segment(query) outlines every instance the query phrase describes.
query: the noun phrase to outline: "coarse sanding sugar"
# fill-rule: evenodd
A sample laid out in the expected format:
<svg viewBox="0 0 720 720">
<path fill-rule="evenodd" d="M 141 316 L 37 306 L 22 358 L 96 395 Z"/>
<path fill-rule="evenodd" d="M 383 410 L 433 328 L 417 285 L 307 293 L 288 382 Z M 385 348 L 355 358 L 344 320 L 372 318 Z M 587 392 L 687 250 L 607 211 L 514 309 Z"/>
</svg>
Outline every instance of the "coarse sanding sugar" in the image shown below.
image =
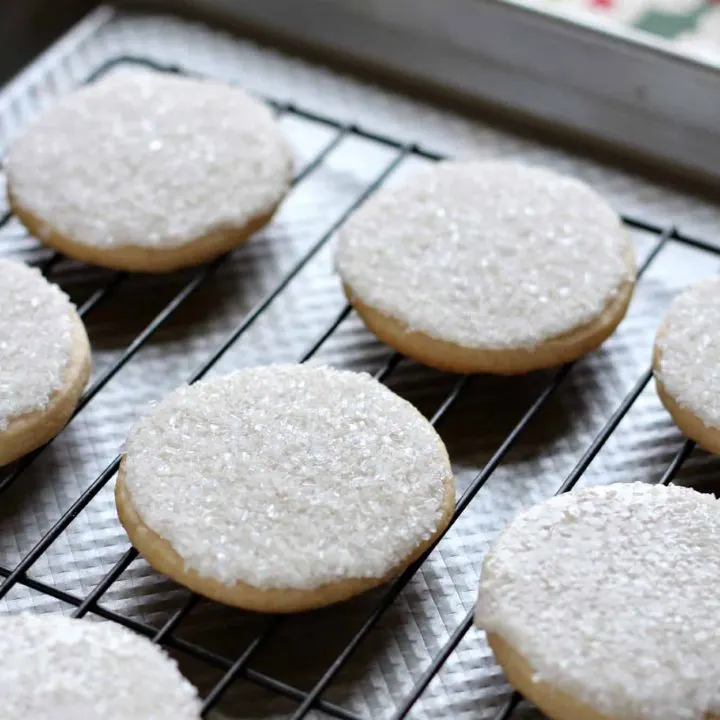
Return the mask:
<svg viewBox="0 0 720 720">
<path fill-rule="evenodd" d="M 366 374 L 300 365 L 274 365 L 243 370 L 226 377 L 201 382 L 172 392 L 132 429 L 126 448 L 124 482 L 134 507 L 146 525 L 171 544 L 190 569 L 230 585 L 239 580 L 259 588 L 314 589 L 331 582 L 352 578 L 381 578 L 409 556 L 437 530 L 446 494 L 444 484 L 452 477 L 447 452 L 437 433 L 414 407 Z"/>
<path fill-rule="evenodd" d="M 68 298 L 58 287 L 47 282 L 38 270 L 10 260 L 0 259 L 0 431 L 6 430 L 10 419 L 25 413 L 45 409 L 53 392 L 61 389 L 72 349 L 72 305 Z"/>
<path fill-rule="evenodd" d="M 199 720 L 201 707 L 195 689 L 182 677 L 175 664 L 158 646 L 120 626 L 67 618 L 56 615 L 22 615 L 0 618 L 0 674 L 2 678 L 3 717 L 34 720 Z"/>
<path fill-rule="evenodd" d="M 702 281 L 687 289 L 673 300 L 664 320 L 656 343 L 662 355 L 656 373 L 666 390 L 680 406 L 688 410 L 710 427 L 720 428 L 720 278 L 714 277 Z"/>
<path fill-rule="evenodd" d="M 394 318 L 412 330 L 468 348 L 502 348 L 533 347 L 546 340 L 585 325 L 597 317 L 634 275 L 633 245 L 618 216 L 596 192 L 578 180 L 511 162 L 473 162 L 446 162 L 423 171 L 398 187 L 380 189 L 346 224 L 341 232 L 336 258 L 338 271 L 355 296 L 371 307 Z"/>
<path fill-rule="evenodd" d="M 42 221 L 41 232 L 55 232 L 77 243 L 98 247 L 178 247 L 215 230 L 244 228 L 249 222 L 271 212 L 287 191 L 291 169 L 290 151 L 267 107 L 239 88 L 137 68 L 121 68 L 89 86 L 68 95 L 39 117 L 11 146 L 7 159 L 8 186 L 13 201 Z"/>
<path fill-rule="evenodd" d="M 684 487 L 631 483 L 581 489 L 546 501 L 519 515 L 499 537 L 483 568 L 476 618 L 479 626 L 500 636 L 525 658 L 541 680 L 610 718 L 632 718 L 638 720 L 703 720 L 707 712 L 720 713 L 718 670 L 720 666 L 720 597 L 716 591 L 720 576 L 720 501 Z"/>
</svg>

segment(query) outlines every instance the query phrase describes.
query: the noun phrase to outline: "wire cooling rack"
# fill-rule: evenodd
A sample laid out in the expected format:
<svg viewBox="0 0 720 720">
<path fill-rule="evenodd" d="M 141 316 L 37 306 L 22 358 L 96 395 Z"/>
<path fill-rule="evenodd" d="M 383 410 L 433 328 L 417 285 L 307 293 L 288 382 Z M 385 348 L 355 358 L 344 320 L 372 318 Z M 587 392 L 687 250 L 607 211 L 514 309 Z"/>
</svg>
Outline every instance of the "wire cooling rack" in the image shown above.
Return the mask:
<svg viewBox="0 0 720 720">
<path fill-rule="evenodd" d="M 271 617 L 237 657 L 230 657 L 179 636 L 177 632 L 201 599 L 193 594 L 158 628 L 102 605 L 102 600 L 137 557 L 135 549 L 129 549 L 88 595 L 80 596 L 29 576 L 29 572 L 115 475 L 121 458 L 117 455 L 13 567 L 0 566 L 0 601 L 19 585 L 51 597 L 72 609 L 73 617 L 95 616 L 119 623 L 169 648 L 221 672 L 220 678 L 204 696 L 203 716 L 208 716 L 235 683 L 244 680 L 295 702 L 288 716 L 298 720 L 316 711 L 345 720 L 359 720 L 364 716 L 324 699 L 325 693 L 425 562 L 440 538 L 419 559 L 379 593 L 350 638 L 310 687 L 302 689 L 268 673 L 250 667 L 255 656 L 290 618 Z M 391 159 L 334 223 L 306 249 L 274 287 L 238 321 L 236 326 L 187 380 L 192 383 L 203 378 L 270 307 L 330 240 L 349 215 L 385 182 L 405 162 L 414 157 L 433 162 L 444 158 L 438 153 L 287 103 L 264 97 L 278 115 L 291 115 L 331 131 L 330 140 L 302 168 L 292 181 L 295 189 L 317 170 L 338 147 L 353 137 L 381 146 L 391 152 Z M 195 293 L 227 259 L 226 255 L 193 271 L 188 281 L 87 389 L 73 416 L 77 416 Z M 512 449 L 517 440 L 571 374 L 574 362 L 557 369 L 459 497 L 448 530 L 453 526 Z M 578 462 L 557 489 L 557 494 L 572 490 L 653 377 L 649 366 L 596 434 Z M 668 244 L 679 244 L 720 257 L 720 248 L 710 242 L 643 218 L 623 216 L 624 224 L 651 237 L 653 241 L 638 270 L 639 281 Z M 472 608 L 454 629 L 409 692 L 395 700 L 395 708 L 385 708 L 393 720 L 406 717 L 472 626 Z M 119 271 L 94 290 L 78 310 L 84 318 L 102 304 L 110 301 L 116 289 L 129 278 Z M 192 74 L 177 66 L 163 65 L 144 57 L 124 55 L 102 65 L 87 79 L 94 80 L 118 65 L 138 65 L 172 73 Z M 0 495 L 7 492 L 36 461 L 46 448 L 39 449 L 0 474 Z M 310 361 L 353 311 L 346 305 L 297 361 Z M 459 376 L 429 420 L 435 425 L 450 412 L 471 378 Z M 694 442 L 684 441 L 660 479 L 664 485 L 671 482 L 693 450 Z M 403 358 L 394 353 L 374 376 L 386 382 Z M 521 698 L 515 693 L 494 715 L 495 720 L 504 720 L 513 714 Z M 61 258 L 54 252 L 39 265 L 49 277 Z M 0 229 L 12 220 L 10 212 L 0 218 Z"/>
</svg>

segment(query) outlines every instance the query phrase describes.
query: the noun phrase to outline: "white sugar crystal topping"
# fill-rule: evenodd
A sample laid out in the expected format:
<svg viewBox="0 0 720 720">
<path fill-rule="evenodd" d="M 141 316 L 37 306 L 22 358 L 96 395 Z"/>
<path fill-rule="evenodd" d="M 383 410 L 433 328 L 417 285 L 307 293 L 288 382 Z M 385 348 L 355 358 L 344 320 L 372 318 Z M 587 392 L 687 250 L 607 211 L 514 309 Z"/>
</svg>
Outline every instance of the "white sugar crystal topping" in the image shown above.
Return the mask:
<svg viewBox="0 0 720 720">
<path fill-rule="evenodd" d="M 174 391 L 133 428 L 127 444 L 124 479 L 134 506 L 147 526 L 168 541 L 191 569 L 230 585 L 239 579 L 256 587 L 314 589 L 326 583 L 356 577 L 380 578 L 402 561 L 435 531 L 443 510 L 444 482 L 451 474 L 447 453 L 438 435 L 414 407 L 365 374 L 295 365 L 277 365 L 249 369 Z"/>
<path fill-rule="evenodd" d="M 243 228 L 249 221 L 271 211 L 286 192 L 290 174 L 290 153 L 268 109 L 240 89 L 141 69 L 121 69 L 63 99 L 43 115 L 11 146 L 8 158 L 9 187 L 16 202 L 42 220 L 46 226 L 79 243 L 108 248 L 123 246 L 177 247 L 214 230 Z"/>
<path fill-rule="evenodd" d="M 720 502 L 687 488 L 655 486 L 635 483 L 583 489 L 544 502 L 516 518 L 500 537 L 483 567 L 477 614 L 478 625 L 501 636 L 527 660 L 537 673 L 536 681 L 544 681 L 609 717 L 639 720 L 704 720 L 706 712 L 720 713 L 720 632 L 720 596 L 716 590 L 720 576 Z"/>
<path fill-rule="evenodd" d="M 632 279 L 632 245 L 615 212 L 587 185 L 549 171 L 508 162 L 450 162 L 422 172 L 400 187 L 381 190 L 349 220 L 341 234 L 335 263 L 342 278 L 360 300 L 417 331 L 470 348 L 530 347 L 591 322 L 615 297 L 620 287 Z"/>
<path fill-rule="evenodd" d="M 667 392 L 683 407 L 702 420 L 707 426 L 720 428 L 720 278 L 709 278 L 689 288 L 674 299 L 664 320 L 657 344 L 661 352 L 661 360 L 656 371 Z"/>
<path fill-rule="evenodd" d="M 180 674 L 175 663 L 149 641 L 119 626 L 67 618 L 53 615 L 38 616 L 22 615 L 0 619 L 0 675 L 2 679 L 2 695 L 3 717 L 32 720 L 200 720 L 200 705 L 195 689 Z"/>
<path fill-rule="evenodd" d="M 10 419 L 28 412 L 46 409 L 53 392 L 62 387 L 72 350 L 72 305 L 66 295 L 57 287 L 47 282 L 38 270 L 13 261 L 0 259 L 0 431 L 6 430 Z"/>
</svg>

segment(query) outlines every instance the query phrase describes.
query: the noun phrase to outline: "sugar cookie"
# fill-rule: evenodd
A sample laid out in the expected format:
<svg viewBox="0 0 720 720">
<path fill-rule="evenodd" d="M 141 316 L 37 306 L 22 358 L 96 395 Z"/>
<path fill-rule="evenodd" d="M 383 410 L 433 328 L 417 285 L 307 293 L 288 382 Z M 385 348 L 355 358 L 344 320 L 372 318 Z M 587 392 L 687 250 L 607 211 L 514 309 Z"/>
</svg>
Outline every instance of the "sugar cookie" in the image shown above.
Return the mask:
<svg viewBox="0 0 720 720">
<path fill-rule="evenodd" d="M 174 662 L 160 649 L 149 641 L 117 625 L 72 619 L 56 615 L 0 617 L 0 670 L 3 692 L 3 717 L 27 720 L 161 720 L 199 720 L 201 707 L 196 691 L 179 672 Z"/>
<path fill-rule="evenodd" d="M 419 361 L 441 369 L 460 372 L 521 373 L 570 361 L 598 347 L 613 331 L 625 314 L 634 286 L 635 265 L 633 244 L 615 212 L 585 183 L 549 171 L 509 162 L 446 162 L 422 172 L 399 187 L 382 189 L 348 220 L 340 236 L 335 262 L 349 299 L 372 333 L 395 349 Z"/>
<path fill-rule="evenodd" d="M 63 253 L 83 261 L 123 270 L 161 272 L 201 263 L 234 248 L 267 223 L 289 188 L 292 155 L 268 109 L 239 88 L 137 68 L 116 70 L 104 78 L 64 98 L 32 124 L 11 146 L 7 157 L 8 195 L 14 212 L 36 238 Z"/>
<path fill-rule="evenodd" d="M 131 430 L 116 488 L 118 514 L 137 550 L 158 570 L 203 595 L 231 605 L 264 612 L 294 612 L 338 602 L 384 582 L 410 564 L 447 525 L 454 506 L 454 482 L 445 446 L 428 422 L 415 408 L 366 374 L 301 365 L 278 365 L 252 368 L 174 391 Z"/>
<path fill-rule="evenodd" d="M 720 278 L 709 278 L 687 289 L 674 299 L 659 329 L 654 346 L 654 367 L 657 391 L 661 400 L 681 430 L 707 450 L 720 455 Z"/>
<path fill-rule="evenodd" d="M 585 488 L 551 499 L 519 515 L 500 536 L 484 563 L 476 616 L 477 623 L 488 632 L 488 640 L 510 683 L 553 720 L 716 720 L 720 717 L 720 687 L 716 678 L 720 664 L 720 598 L 714 588 L 720 574 L 720 501 L 687 488 L 634 483 Z"/>
<path fill-rule="evenodd" d="M 90 347 L 84 326 L 70 300 L 58 287 L 47 282 L 38 270 L 10 260 L 0 259 L 0 466 L 8 464 L 44 444 L 57 434 L 68 421 L 89 378 L 91 363 Z"/>
</svg>

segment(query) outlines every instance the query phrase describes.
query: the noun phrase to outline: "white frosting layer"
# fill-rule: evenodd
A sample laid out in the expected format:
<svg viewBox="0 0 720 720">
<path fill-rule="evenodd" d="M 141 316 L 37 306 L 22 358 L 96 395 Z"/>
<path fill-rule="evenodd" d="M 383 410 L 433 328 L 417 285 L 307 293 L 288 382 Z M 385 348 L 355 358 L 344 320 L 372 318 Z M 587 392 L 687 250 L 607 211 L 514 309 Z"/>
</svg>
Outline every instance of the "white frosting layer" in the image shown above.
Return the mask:
<svg viewBox="0 0 720 720">
<path fill-rule="evenodd" d="M 171 544 L 189 568 L 227 584 L 241 580 L 256 587 L 314 589 L 326 583 L 351 578 L 381 578 L 435 532 L 442 513 L 445 480 L 452 476 L 447 453 L 437 433 L 415 408 L 366 374 L 297 365 L 278 365 L 248 369 L 174 391 L 133 428 L 126 447 L 125 482 L 133 504 L 146 525 Z"/>
<path fill-rule="evenodd" d="M 7 429 L 10 419 L 28 412 L 46 409 L 52 394 L 62 387 L 72 350 L 72 305 L 68 298 L 58 287 L 47 282 L 38 270 L 13 261 L 0 259 L 0 432 Z"/>
<path fill-rule="evenodd" d="M 537 506 L 517 517 L 498 539 L 483 568 L 476 618 L 480 626 L 501 636 L 535 668 L 538 679 L 590 706 L 608 718 L 643 720 L 703 720 L 706 712 L 720 713 L 720 632 L 720 594 L 716 591 L 720 573 L 720 504 L 715 498 L 686 488 L 656 486 L 634 483 L 587 488 L 557 497 Z"/>
<path fill-rule="evenodd" d="M 360 300 L 415 330 L 469 348 L 499 348 L 530 347 L 591 322 L 613 300 L 621 286 L 633 279 L 633 246 L 616 213 L 594 191 L 579 181 L 544 170 L 507 162 L 456 162 L 439 164 L 396 188 L 383 188 L 348 221 L 341 234 L 335 263 L 343 280 Z"/>
<path fill-rule="evenodd" d="M 36 120 L 11 147 L 7 160 L 9 187 L 15 202 L 44 222 L 46 232 L 54 231 L 76 242 L 99 247 L 178 247 L 215 230 L 244 228 L 248 222 L 271 211 L 287 191 L 291 168 L 290 153 L 268 109 L 241 89 L 137 68 L 116 70 L 96 83 L 67 96 Z"/>
<path fill-rule="evenodd" d="M 117 625 L 78 620 L 53 615 L 37 616 L 24 615 L 0 619 L 0 675 L 2 679 L 2 717 L 35 720 L 200 720 L 200 705 L 196 691 L 179 673 L 175 663 L 149 641 Z"/>
<path fill-rule="evenodd" d="M 656 342 L 661 352 L 661 359 L 656 369 L 656 373 L 666 390 L 680 406 L 688 410 L 710 427 L 720 428 L 720 278 L 714 277 L 702 281 L 686 290 L 673 300 L 665 318 Z"/>
</svg>

